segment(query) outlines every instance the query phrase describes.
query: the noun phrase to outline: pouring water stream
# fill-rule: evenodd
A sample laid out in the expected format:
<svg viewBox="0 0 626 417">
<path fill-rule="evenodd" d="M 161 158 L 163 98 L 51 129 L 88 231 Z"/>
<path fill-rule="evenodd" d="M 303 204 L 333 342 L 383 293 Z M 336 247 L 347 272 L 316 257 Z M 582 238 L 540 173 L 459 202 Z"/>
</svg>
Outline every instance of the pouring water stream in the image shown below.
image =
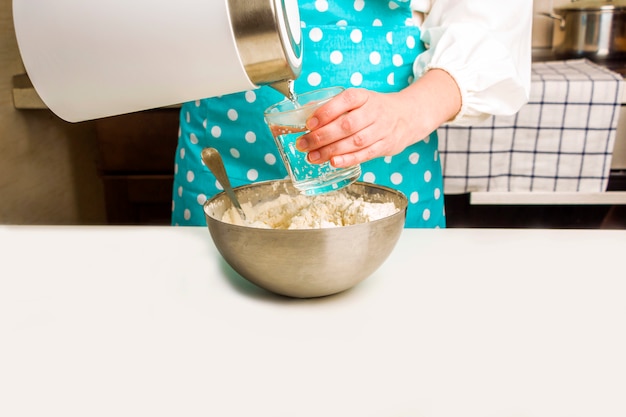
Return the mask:
<svg viewBox="0 0 626 417">
<path fill-rule="evenodd" d="M 243 220 L 246 221 L 246 216 L 231 185 L 222 159 L 217 149 L 209 147 L 202 149 L 201 156 L 203 161 L 222 186 L 227 195 Z M 271 87 L 280 92 L 297 107 L 299 107 L 298 98 L 295 92 L 293 80 L 283 80 L 271 84 Z"/>
</svg>

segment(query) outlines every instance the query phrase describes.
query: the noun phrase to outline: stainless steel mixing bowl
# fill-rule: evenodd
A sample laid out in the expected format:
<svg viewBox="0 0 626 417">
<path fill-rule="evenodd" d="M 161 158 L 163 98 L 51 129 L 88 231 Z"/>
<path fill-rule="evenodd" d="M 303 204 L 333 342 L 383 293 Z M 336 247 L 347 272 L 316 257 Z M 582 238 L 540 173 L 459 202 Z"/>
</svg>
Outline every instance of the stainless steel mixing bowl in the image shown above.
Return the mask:
<svg viewBox="0 0 626 417">
<path fill-rule="evenodd" d="M 209 230 L 216 247 L 229 265 L 244 278 L 262 288 L 281 295 L 300 298 L 320 297 L 337 293 L 351 288 L 368 277 L 383 264 L 395 246 L 403 230 L 408 200 L 403 194 L 390 188 L 357 181 L 347 187 L 347 191 L 363 197 L 365 201 L 378 202 L 392 202 L 400 209 L 397 213 L 381 219 L 354 225 L 317 229 L 267 229 L 231 224 L 221 220 L 223 213 L 233 206 L 224 191 L 205 202 L 204 209 Z M 235 188 L 235 193 L 242 204 L 249 202 L 253 204 L 272 199 L 283 193 L 296 196 L 298 192 L 287 179 L 257 183 Z"/>
</svg>

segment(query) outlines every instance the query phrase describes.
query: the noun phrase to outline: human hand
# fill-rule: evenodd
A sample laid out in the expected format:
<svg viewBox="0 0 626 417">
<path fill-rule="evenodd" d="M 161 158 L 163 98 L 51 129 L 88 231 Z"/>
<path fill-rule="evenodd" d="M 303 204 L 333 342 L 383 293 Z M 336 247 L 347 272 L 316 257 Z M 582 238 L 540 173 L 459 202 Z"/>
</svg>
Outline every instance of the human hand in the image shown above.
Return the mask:
<svg viewBox="0 0 626 417">
<path fill-rule="evenodd" d="M 380 93 L 364 89 L 354 88 L 347 89 L 319 108 L 307 121 L 307 127 L 310 131 L 299 139 L 296 145 L 299 150 L 308 153 L 308 160 L 312 163 L 322 163 L 329 160 L 334 167 L 347 167 L 379 157 L 398 154 L 408 146 L 426 137 L 443 123 L 453 118 L 459 111 L 461 98 L 458 88 L 452 77 L 442 70 L 430 70 L 419 80 L 398 93 Z"/>
</svg>

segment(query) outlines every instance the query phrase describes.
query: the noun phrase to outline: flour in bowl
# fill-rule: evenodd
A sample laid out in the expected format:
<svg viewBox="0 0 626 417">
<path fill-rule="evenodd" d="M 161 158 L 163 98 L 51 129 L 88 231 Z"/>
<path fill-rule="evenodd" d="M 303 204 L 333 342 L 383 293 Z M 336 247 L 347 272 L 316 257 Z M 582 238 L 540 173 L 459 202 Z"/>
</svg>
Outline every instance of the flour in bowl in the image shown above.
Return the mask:
<svg viewBox="0 0 626 417">
<path fill-rule="evenodd" d="M 293 196 L 282 194 L 272 200 L 258 203 L 254 205 L 250 203 L 243 203 L 242 207 L 246 215 L 246 220 L 241 219 L 237 210 L 232 207 L 225 212 L 221 220 L 224 222 L 261 228 L 284 229 L 309 229 L 339 227 L 369 222 L 390 216 L 400 211 L 393 202 L 372 202 L 366 201 L 360 196 L 356 196 L 341 190 L 335 192 L 314 196 L 299 195 Z"/>
</svg>

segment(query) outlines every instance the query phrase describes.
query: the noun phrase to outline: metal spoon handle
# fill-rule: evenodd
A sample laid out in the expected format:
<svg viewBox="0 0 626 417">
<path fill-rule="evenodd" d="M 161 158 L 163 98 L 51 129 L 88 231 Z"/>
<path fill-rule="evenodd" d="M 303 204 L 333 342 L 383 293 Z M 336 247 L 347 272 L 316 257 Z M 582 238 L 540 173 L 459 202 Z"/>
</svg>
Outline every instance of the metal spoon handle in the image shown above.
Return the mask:
<svg viewBox="0 0 626 417">
<path fill-rule="evenodd" d="M 228 176 L 227 176 L 224 164 L 220 154 L 215 148 L 204 148 L 201 153 L 201 156 L 205 164 L 211 171 L 216 178 L 220 183 L 224 189 L 231 201 L 242 217 L 245 221 L 246 218 L 245 214 L 231 186 Z"/>
</svg>

